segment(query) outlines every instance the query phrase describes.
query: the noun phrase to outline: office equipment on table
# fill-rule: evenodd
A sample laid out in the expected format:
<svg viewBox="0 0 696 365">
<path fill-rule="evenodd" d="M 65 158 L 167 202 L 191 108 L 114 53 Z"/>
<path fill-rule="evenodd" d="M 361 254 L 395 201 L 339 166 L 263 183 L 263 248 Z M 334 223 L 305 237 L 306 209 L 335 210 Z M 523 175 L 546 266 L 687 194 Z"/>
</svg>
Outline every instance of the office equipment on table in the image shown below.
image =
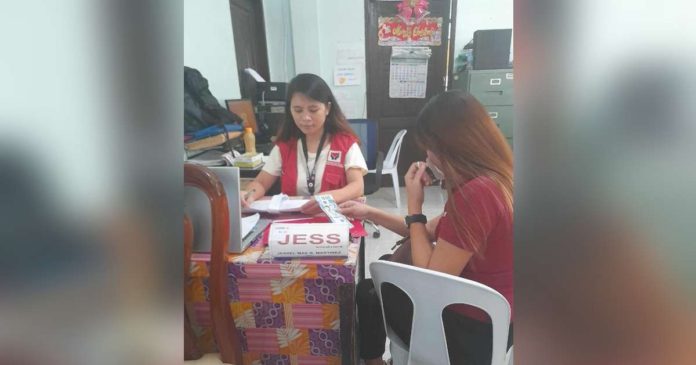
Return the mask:
<svg viewBox="0 0 696 365">
<path fill-rule="evenodd" d="M 492 29 L 490 30 L 478 30 L 474 32 L 473 45 L 473 70 L 504 69 L 510 67 L 510 54 L 512 33 L 512 29 Z"/>
<path fill-rule="evenodd" d="M 227 197 L 229 216 L 229 231 L 228 248 L 229 252 L 242 252 L 247 248 L 244 244 L 242 235 L 240 194 L 239 169 L 235 167 L 210 167 L 209 169 L 213 172 L 222 183 Z M 184 192 L 184 205 L 185 211 L 192 221 L 196 229 L 194 232 L 194 252 L 210 252 L 212 237 L 212 223 L 210 211 L 210 203 L 206 195 L 197 189 L 189 187 L 185 187 Z"/>
<path fill-rule="evenodd" d="M 450 89 L 458 89 L 466 91 L 473 95 L 487 110 L 490 116 L 506 138 L 511 147 L 513 147 L 513 126 L 514 112 L 513 108 L 514 96 L 514 76 L 513 69 L 500 69 L 498 70 L 467 70 L 454 74 L 452 84 Z"/>
<path fill-rule="evenodd" d="M 286 99 L 287 83 L 283 82 L 268 82 L 261 77 L 253 69 L 245 69 L 240 75 L 240 89 L 242 98 L 250 100 L 256 113 L 258 129 L 254 131 L 257 133 L 257 142 L 264 143 L 270 142 L 272 137 L 276 135 L 280 126 L 285 118 L 285 103 Z"/>
<path fill-rule="evenodd" d="M 262 134 L 259 139 L 260 142 L 264 142 L 271 141 L 271 137 L 276 136 L 280 127 L 286 118 L 285 111 L 286 105 L 285 101 L 267 101 L 260 101 L 255 106 L 257 114 L 259 120 L 259 124 Z"/>
<path fill-rule="evenodd" d="M 256 96 L 257 102 L 262 103 L 268 101 L 279 101 L 286 102 L 286 97 L 287 87 L 288 83 L 284 82 L 262 82 L 257 84 Z"/>
</svg>

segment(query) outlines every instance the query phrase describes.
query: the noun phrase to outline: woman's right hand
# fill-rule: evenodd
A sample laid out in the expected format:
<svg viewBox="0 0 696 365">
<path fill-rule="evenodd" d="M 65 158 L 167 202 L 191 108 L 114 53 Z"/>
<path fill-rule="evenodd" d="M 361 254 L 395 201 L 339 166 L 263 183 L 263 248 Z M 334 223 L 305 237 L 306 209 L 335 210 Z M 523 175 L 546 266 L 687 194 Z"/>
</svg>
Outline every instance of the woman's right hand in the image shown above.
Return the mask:
<svg viewBox="0 0 696 365">
<path fill-rule="evenodd" d="M 240 200 L 242 208 L 250 208 L 250 206 L 256 199 L 254 196 L 253 191 L 248 192 L 244 191 L 240 191 Z"/>
<path fill-rule="evenodd" d="M 365 219 L 369 219 L 368 217 L 370 213 L 373 208 L 365 204 L 355 201 L 351 200 L 343 203 L 339 205 L 339 210 L 341 214 L 345 215 L 350 218 Z"/>
</svg>

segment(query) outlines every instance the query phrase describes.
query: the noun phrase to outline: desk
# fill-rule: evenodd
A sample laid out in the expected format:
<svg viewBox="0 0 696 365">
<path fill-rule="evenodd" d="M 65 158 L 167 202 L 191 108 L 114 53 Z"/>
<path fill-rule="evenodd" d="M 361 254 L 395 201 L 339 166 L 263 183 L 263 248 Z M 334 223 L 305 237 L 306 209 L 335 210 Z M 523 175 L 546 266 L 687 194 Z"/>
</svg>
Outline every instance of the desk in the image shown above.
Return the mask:
<svg viewBox="0 0 696 365">
<path fill-rule="evenodd" d="M 358 277 L 364 274 L 364 252 L 361 248 L 364 239 L 354 239 L 350 245 L 348 257 L 340 259 L 326 258 L 303 258 L 275 260 L 270 257 L 268 250 L 259 237 L 244 253 L 229 256 L 229 295 L 236 326 L 241 334 L 245 365 L 270 364 L 354 364 L 358 362 L 355 328 L 355 287 Z M 212 331 L 208 301 L 209 254 L 193 254 L 189 280 L 186 286 L 186 307 L 198 339 L 199 348 L 206 352 L 216 352 Z"/>
</svg>

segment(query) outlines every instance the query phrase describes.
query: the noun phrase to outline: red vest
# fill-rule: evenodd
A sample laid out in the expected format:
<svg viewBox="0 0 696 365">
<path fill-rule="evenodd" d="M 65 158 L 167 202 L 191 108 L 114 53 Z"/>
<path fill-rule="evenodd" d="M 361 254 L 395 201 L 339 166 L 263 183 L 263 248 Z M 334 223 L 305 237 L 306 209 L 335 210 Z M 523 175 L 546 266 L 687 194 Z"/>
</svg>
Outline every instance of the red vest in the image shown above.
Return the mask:
<svg viewBox="0 0 696 365">
<path fill-rule="evenodd" d="M 347 180 L 344 166 L 346 154 L 352 145 L 357 141 L 355 137 L 346 133 L 339 132 L 339 133 L 331 137 L 328 157 L 321 181 L 321 192 L 339 189 L 347 185 Z M 297 196 L 297 180 L 298 176 L 297 153 L 298 140 L 296 138 L 283 142 L 277 142 L 281 156 L 282 165 L 281 180 L 281 192 L 290 196 Z M 315 158 L 319 159 L 319 155 Z"/>
</svg>

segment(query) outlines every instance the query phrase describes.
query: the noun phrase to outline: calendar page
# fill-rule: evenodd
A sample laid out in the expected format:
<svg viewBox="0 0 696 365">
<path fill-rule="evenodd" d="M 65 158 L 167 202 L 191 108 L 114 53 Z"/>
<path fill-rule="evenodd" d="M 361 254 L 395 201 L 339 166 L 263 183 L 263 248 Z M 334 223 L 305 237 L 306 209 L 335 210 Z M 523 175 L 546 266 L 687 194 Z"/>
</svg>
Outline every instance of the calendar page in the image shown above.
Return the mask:
<svg viewBox="0 0 696 365">
<path fill-rule="evenodd" d="M 428 63 L 431 51 L 429 47 L 393 47 L 390 63 L 390 71 L 389 98 L 425 98 L 426 94 Z"/>
</svg>

